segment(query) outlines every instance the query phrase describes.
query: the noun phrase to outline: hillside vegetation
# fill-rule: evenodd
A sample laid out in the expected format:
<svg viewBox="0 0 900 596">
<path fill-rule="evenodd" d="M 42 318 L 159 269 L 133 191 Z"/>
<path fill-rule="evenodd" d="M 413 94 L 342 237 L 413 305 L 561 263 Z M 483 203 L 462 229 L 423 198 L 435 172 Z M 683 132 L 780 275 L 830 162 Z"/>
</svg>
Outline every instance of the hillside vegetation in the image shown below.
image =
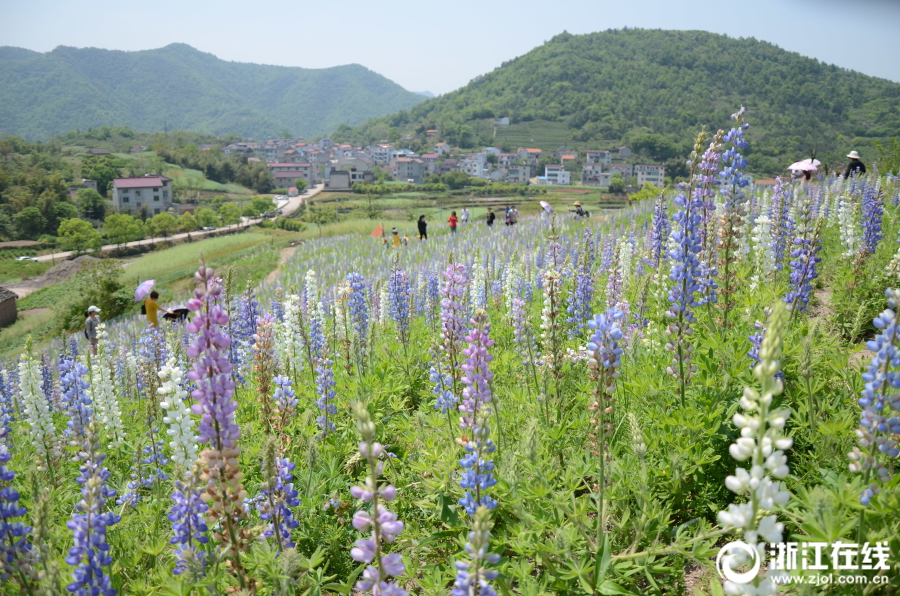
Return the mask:
<svg viewBox="0 0 900 596">
<path fill-rule="evenodd" d="M 868 76 L 814 60 L 755 39 L 735 39 L 707 32 L 628 29 L 582 35 L 560 34 L 543 45 L 470 82 L 467 86 L 398 113 L 371 120 L 355 129 L 344 127 L 337 133 L 346 140 L 400 139 L 406 134 L 437 127 L 443 140 L 469 148 L 502 141 L 503 128 L 497 128 L 497 139 L 488 118 L 508 116 L 514 124 L 540 121 L 558 137 L 560 128 L 548 126 L 547 122 L 565 126 L 570 145 L 610 149 L 626 143 L 643 149 L 646 156 L 673 160 L 673 168 L 681 164 L 691 139 L 702 122 L 727 120 L 735 105 L 745 105 L 754 116 L 755 141 L 748 157 L 752 171 L 782 171 L 787 164 L 816 150 L 823 161 L 841 162 L 849 149 L 856 148 L 866 157 L 875 157 L 872 141 L 882 141 L 900 130 L 900 84 Z M 537 134 L 533 144 L 543 143 Z"/>
<path fill-rule="evenodd" d="M 58 133 L 107 125 L 125 125 L 137 130 L 158 130 L 180 128 L 215 134 L 235 133 L 244 136 L 276 136 L 284 132 L 306 137 L 326 133 L 343 123 L 355 125 L 369 118 L 411 107 L 424 98 L 357 64 L 322 69 L 311 69 L 228 62 L 184 44 L 172 44 L 159 49 L 134 52 L 60 46 L 45 54 L 9 47 L 0 48 L 0 132 L 41 140 Z"/>
</svg>

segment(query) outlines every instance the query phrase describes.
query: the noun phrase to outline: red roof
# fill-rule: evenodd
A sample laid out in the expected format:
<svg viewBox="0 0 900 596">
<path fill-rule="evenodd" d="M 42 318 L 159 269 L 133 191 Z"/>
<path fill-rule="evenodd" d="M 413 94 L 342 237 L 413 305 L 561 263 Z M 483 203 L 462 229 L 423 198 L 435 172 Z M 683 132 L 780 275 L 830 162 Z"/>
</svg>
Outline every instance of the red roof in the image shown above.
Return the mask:
<svg viewBox="0 0 900 596">
<path fill-rule="evenodd" d="M 124 178 L 120 178 L 114 179 L 114 184 L 116 188 L 158 188 L 163 186 L 165 182 L 169 182 L 172 180 L 163 176 L 155 175 L 157 176 L 148 176 Z"/>
<path fill-rule="evenodd" d="M 426 159 L 437 159 L 438 155 L 433 153 L 428 153 L 430 154 L 425 154 L 421 155 L 421 158 Z"/>
<path fill-rule="evenodd" d="M 267 167 L 288 167 L 292 168 L 303 167 L 308 167 L 311 165 L 308 163 L 267 163 Z"/>
<path fill-rule="evenodd" d="M 526 151 L 530 153 L 541 153 L 542 151 L 541 149 L 527 148 Z"/>
</svg>

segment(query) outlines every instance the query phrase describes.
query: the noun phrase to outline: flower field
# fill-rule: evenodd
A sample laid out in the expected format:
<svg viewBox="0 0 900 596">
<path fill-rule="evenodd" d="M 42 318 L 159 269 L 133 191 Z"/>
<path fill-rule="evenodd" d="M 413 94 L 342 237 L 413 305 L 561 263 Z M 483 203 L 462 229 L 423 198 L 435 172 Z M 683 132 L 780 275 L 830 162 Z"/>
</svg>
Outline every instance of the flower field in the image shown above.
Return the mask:
<svg viewBox="0 0 900 596">
<path fill-rule="evenodd" d="M 829 176 L 756 188 L 742 176 L 751 129 L 741 109 L 728 131 L 699 135 L 689 161 L 691 181 L 656 200 L 585 219 L 549 213 L 490 231 L 478 223 L 394 250 L 359 235 L 303 243 L 273 281 L 256 288 L 236 287 L 227 272 L 198 266 L 189 322 L 148 329 L 137 319 L 103 325 L 96 355 L 79 336 L 58 340 L 46 354 L 31 348 L 0 370 L 0 545 L 3 594 L 426 594 L 431 595 L 654 594 L 895 593 L 900 586 L 900 480 L 895 476 L 900 428 L 900 339 L 898 335 L 900 182 L 890 174 L 848 179 Z M 828 547 L 819 567 L 792 569 L 773 561 L 747 582 L 721 581 L 713 564 L 722 546 L 737 539 L 763 558 L 785 542 L 859 544 L 867 586 L 785 584 L 785 577 L 850 574 Z M 734 568 L 754 557 L 729 551 Z"/>
</svg>

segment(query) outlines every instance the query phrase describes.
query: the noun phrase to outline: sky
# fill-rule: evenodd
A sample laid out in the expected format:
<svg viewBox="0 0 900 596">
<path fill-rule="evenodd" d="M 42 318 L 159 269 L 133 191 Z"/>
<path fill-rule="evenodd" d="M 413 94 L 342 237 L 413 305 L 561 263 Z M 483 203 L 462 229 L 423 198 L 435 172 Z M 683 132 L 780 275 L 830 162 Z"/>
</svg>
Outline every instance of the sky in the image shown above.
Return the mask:
<svg viewBox="0 0 900 596">
<path fill-rule="evenodd" d="M 623 28 L 695 29 L 768 41 L 790 51 L 900 83 L 900 0 L 757 0 L 748 3 L 717 0 L 556 0 L 552 3 L 535 0 L 520 0 L 514 3 L 464 0 L 384 3 L 370 0 L 290 1 L 272 0 L 259 4 L 242 0 L 154 0 L 150 2 L 123 2 L 119 0 L 0 0 L 0 44 L 47 52 L 60 45 L 134 51 L 158 48 L 171 43 L 184 43 L 230 61 L 321 68 L 357 62 L 413 91 L 448 92 L 541 44 L 564 30 L 576 34 Z"/>
</svg>

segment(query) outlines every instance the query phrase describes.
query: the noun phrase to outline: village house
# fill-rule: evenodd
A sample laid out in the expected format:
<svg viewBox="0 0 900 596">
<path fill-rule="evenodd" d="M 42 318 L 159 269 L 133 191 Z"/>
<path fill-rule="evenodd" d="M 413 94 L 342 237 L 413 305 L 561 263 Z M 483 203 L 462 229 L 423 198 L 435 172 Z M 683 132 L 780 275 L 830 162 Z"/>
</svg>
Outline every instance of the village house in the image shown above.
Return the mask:
<svg viewBox="0 0 900 596">
<path fill-rule="evenodd" d="M 564 169 L 561 164 L 547 164 L 545 167 L 546 184 L 551 185 L 570 185 L 570 173 Z"/>
<path fill-rule="evenodd" d="M 603 164 L 599 163 L 585 163 L 582 167 L 582 184 L 593 186 L 608 187 L 611 179 L 611 174 L 608 172 L 602 172 Z"/>
<path fill-rule="evenodd" d="M 460 170 L 473 177 L 482 178 L 485 176 L 485 171 L 487 163 L 486 156 L 484 153 L 472 153 L 466 155 L 460 163 Z"/>
<path fill-rule="evenodd" d="M 324 150 L 332 148 L 334 145 L 333 139 L 326 137 L 320 139 L 317 143 L 318 147 Z"/>
<path fill-rule="evenodd" d="M 435 144 L 434 153 L 441 155 L 445 155 L 450 153 L 452 147 L 446 143 L 443 142 Z"/>
<path fill-rule="evenodd" d="M 590 150 L 586 152 L 586 162 L 590 164 L 599 164 L 610 165 L 612 162 L 612 155 L 610 151 L 600 150 Z"/>
<path fill-rule="evenodd" d="M 71 185 L 68 187 L 69 191 L 69 197 L 74 199 L 77 195 L 77 191 L 83 189 L 91 189 L 99 192 L 98 189 L 97 182 L 93 180 L 83 179 L 81 184 L 75 185 Z"/>
<path fill-rule="evenodd" d="M 623 146 L 618 149 L 618 156 L 621 158 L 627 158 L 631 157 L 632 153 L 632 151 L 629 147 L 625 146 Z"/>
<path fill-rule="evenodd" d="M 113 180 L 112 191 L 113 208 L 118 212 L 136 213 L 143 207 L 148 215 L 156 215 L 167 210 L 173 206 L 173 197 L 171 179 L 164 176 L 149 174 L 141 177 L 119 178 Z"/>
<path fill-rule="evenodd" d="M 429 154 L 424 154 L 419 157 L 425 165 L 427 173 L 430 175 L 434 175 L 438 171 L 439 167 L 438 160 L 438 155 L 434 153 L 427 153 Z"/>
<path fill-rule="evenodd" d="M 498 159 L 498 167 L 502 168 L 506 168 L 514 164 L 518 164 L 521 160 L 517 154 L 513 153 L 501 153 L 497 155 Z"/>
<path fill-rule="evenodd" d="M 0 287 L 0 328 L 11 324 L 15 322 L 17 318 L 17 295 L 13 292 L 5 288 Z"/>
<path fill-rule="evenodd" d="M 576 153 L 571 150 L 565 145 L 564 145 L 556 150 L 553 155 L 558 159 L 561 159 L 563 155 L 566 155 Z"/>
<path fill-rule="evenodd" d="M 527 183 L 531 177 L 531 166 L 524 164 L 512 164 L 502 169 L 505 173 L 505 182 L 513 184 L 520 184 Z"/>
<path fill-rule="evenodd" d="M 486 154 L 491 154 L 497 156 L 499 156 L 501 152 L 499 148 L 493 147 L 485 147 L 482 152 Z"/>
<path fill-rule="evenodd" d="M 445 174 L 460 170 L 459 160 L 455 159 L 446 159 L 440 163 L 440 174 Z"/>
<path fill-rule="evenodd" d="M 149 149 L 145 146 L 135 145 L 136 146 L 132 146 L 129 152 L 133 154 L 144 152 L 148 150 Z"/>
<path fill-rule="evenodd" d="M 633 177 L 633 164 L 611 164 L 608 166 L 608 170 L 611 176 L 619 173 L 625 181 Z"/>
<path fill-rule="evenodd" d="M 571 154 L 564 154 L 560 156 L 560 160 L 562 165 L 568 165 L 575 164 L 577 160 L 577 155 Z"/>
<path fill-rule="evenodd" d="M 422 184 L 426 169 L 424 162 L 419 159 L 401 157 L 396 159 L 395 163 L 396 171 L 395 178 L 400 181 L 409 182 L 413 184 Z"/>
<path fill-rule="evenodd" d="M 396 149 L 393 145 L 387 144 L 377 144 L 368 148 L 375 162 L 379 164 L 385 164 L 390 163 L 391 155 Z"/>
<path fill-rule="evenodd" d="M 103 148 L 95 148 L 87 150 L 87 154 L 93 156 L 98 156 L 109 155 L 112 153 L 108 150 Z"/>
<path fill-rule="evenodd" d="M 658 187 L 663 187 L 665 182 L 664 177 L 665 166 L 661 164 L 636 164 L 634 167 L 634 174 L 638 187 L 642 187 L 646 182 Z"/>
<path fill-rule="evenodd" d="M 276 188 L 288 188 L 294 185 L 295 180 L 299 178 L 304 180 L 311 186 L 318 183 L 318 169 L 314 164 L 308 163 L 291 163 L 278 162 L 274 163 L 268 163 L 267 166 L 273 176 Z"/>
<path fill-rule="evenodd" d="M 535 148 L 520 148 L 517 150 L 517 154 L 520 159 L 524 159 L 528 161 L 528 163 L 534 167 L 536 167 L 542 155 L 542 150 Z"/>
<path fill-rule="evenodd" d="M 508 126 L 510 125 L 510 121 L 508 117 L 500 117 L 498 118 L 494 118 L 493 123 L 494 126 Z"/>
<path fill-rule="evenodd" d="M 430 130 L 426 130 L 426 137 L 436 137 L 438 133 L 438 130 L 434 129 L 428 129 Z"/>
</svg>

